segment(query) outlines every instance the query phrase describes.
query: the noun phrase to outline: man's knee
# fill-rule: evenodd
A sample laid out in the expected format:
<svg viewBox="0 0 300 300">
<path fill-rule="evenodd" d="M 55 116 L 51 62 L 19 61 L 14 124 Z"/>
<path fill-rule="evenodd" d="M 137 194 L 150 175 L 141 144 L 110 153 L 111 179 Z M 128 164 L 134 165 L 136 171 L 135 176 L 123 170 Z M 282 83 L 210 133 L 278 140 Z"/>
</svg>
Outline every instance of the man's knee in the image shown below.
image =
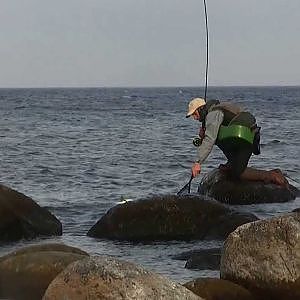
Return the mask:
<svg viewBox="0 0 300 300">
<path fill-rule="evenodd" d="M 242 173 L 243 173 L 247 166 L 232 166 L 229 170 L 229 177 L 235 180 L 241 179 L 240 178 Z"/>
</svg>

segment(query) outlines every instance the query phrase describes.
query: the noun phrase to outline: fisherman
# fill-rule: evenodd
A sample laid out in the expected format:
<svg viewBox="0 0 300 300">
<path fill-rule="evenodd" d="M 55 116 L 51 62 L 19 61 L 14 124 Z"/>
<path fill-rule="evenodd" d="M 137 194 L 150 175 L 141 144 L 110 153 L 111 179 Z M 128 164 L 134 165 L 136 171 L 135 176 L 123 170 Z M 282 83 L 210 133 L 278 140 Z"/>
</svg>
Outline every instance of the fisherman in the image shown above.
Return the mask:
<svg viewBox="0 0 300 300">
<path fill-rule="evenodd" d="M 250 158 L 252 154 L 260 154 L 259 140 L 260 138 L 260 127 L 257 126 L 255 117 L 251 113 L 243 111 L 239 106 L 228 102 L 222 102 L 215 100 L 210 100 L 206 102 L 201 98 L 196 98 L 189 102 L 186 118 L 192 116 L 193 119 L 201 122 L 202 126 L 199 132 L 199 138 L 193 141 L 198 150 L 198 155 L 197 159 L 192 166 L 192 176 L 195 177 L 201 173 L 201 166 L 211 152 L 214 145 L 215 144 L 222 150 L 228 161 L 225 165 L 220 164 L 219 168 L 222 172 L 226 172 L 227 175 L 234 180 L 238 179 L 254 181 L 263 181 L 266 183 L 274 183 L 286 187 L 288 183 L 281 171 L 277 169 L 269 171 L 259 170 L 253 168 L 247 167 Z M 239 136 L 235 130 L 239 130 Z"/>
</svg>

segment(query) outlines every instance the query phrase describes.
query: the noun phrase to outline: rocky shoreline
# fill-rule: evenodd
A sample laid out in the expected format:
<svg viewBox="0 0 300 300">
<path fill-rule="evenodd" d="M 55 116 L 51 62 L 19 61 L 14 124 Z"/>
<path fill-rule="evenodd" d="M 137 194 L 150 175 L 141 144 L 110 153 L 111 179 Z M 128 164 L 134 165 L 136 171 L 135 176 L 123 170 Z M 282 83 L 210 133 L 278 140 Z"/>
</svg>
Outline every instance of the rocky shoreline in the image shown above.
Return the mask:
<svg viewBox="0 0 300 300">
<path fill-rule="evenodd" d="M 0 299 L 15 299 L 19 300 L 52 299 L 202 299 L 210 300 L 217 299 L 300 299 L 298 285 L 300 281 L 300 214 L 298 210 L 260 221 L 255 215 L 242 213 L 205 195 L 198 194 L 182 196 L 171 195 L 159 196 L 120 204 L 110 209 L 88 230 L 87 235 L 96 238 L 135 241 L 217 239 L 224 241 L 223 247 L 214 249 L 201 249 L 176 255 L 173 259 L 187 260 L 185 268 L 220 270 L 220 278 L 197 278 L 181 285 L 161 275 L 146 269 L 142 266 L 113 257 L 102 255 L 92 255 L 80 249 L 57 243 L 39 244 L 19 249 L 0 257 Z M 19 240 L 62 235 L 62 225 L 57 218 L 30 198 L 1 184 L 0 187 L 0 239 L 2 243 Z M 265 190 L 269 202 L 274 192 L 274 202 L 278 199 L 278 195 L 290 195 L 283 201 L 290 201 L 299 191 L 291 186 L 291 191 L 278 191 L 278 187 L 257 183 L 260 189 L 258 202 L 267 198 L 262 196 Z M 212 190 L 221 192 L 221 188 L 226 189 L 228 185 L 210 177 L 208 181 L 203 183 L 207 194 L 211 197 Z M 236 184 L 235 198 L 252 199 L 253 193 L 249 196 L 254 187 L 248 190 Z"/>
</svg>

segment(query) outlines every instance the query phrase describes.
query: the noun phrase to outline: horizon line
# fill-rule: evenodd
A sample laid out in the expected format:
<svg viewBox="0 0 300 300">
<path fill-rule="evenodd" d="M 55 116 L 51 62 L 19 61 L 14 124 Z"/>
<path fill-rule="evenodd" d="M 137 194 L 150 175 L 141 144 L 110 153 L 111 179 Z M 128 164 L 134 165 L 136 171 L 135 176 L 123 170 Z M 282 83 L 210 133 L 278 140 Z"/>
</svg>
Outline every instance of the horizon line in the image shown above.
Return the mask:
<svg viewBox="0 0 300 300">
<path fill-rule="evenodd" d="M 129 89 L 150 88 L 148 89 L 155 88 L 205 88 L 204 86 L 184 85 L 175 85 L 155 86 L 157 85 L 149 86 L 141 86 L 123 86 L 119 85 L 121 86 L 42 86 L 30 86 L 0 87 L 0 89 L 114 89 L 112 88 L 119 89 Z M 268 85 L 256 85 L 253 84 L 249 85 L 214 85 L 208 86 L 208 90 L 210 88 L 255 88 L 259 87 L 262 88 L 267 87 L 265 88 L 276 87 L 300 87 L 300 84 L 296 84 L 277 85 L 272 84 Z"/>
</svg>

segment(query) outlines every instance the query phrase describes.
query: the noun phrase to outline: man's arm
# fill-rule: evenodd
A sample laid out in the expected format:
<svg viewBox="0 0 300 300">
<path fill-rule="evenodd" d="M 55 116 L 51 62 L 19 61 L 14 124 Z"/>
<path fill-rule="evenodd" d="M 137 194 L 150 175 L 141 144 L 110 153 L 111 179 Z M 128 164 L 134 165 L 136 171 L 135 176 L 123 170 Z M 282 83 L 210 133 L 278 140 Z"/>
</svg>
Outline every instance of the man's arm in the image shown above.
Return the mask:
<svg viewBox="0 0 300 300">
<path fill-rule="evenodd" d="M 206 159 L 210 153 L 217 139 L 219 128 L 223 122 L 224 116 L 223 112 L 220 110 L 216 110 L 208 113 L 206 117 L 206 126 L 205 135 L 201 145 L 198 148 L 198 156 L 196 162 L 202 164 Z"/>
</svg>

